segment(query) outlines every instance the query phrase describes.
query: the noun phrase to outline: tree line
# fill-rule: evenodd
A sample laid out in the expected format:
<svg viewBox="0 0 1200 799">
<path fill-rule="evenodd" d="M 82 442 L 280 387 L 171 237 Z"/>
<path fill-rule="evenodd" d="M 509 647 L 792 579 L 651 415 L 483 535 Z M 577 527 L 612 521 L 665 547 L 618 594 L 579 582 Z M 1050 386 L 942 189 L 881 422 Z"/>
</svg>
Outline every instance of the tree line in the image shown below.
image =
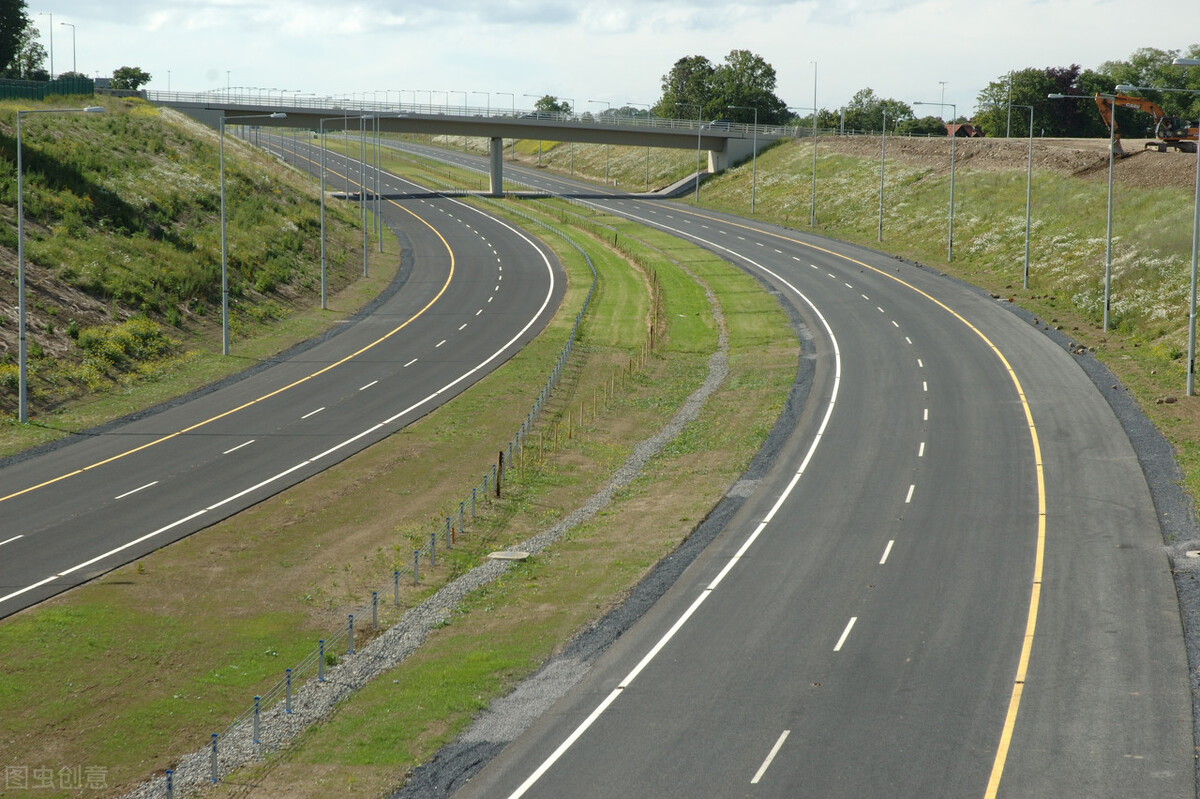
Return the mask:
<svg viewBox="0 0 1200 799">
<path fill-rule="evenodd" d="M 39 31 L 28 14 L 25 0 L 0 0 L 0 66 L 0 78 L 36 81 L 48 81 L 52 78 L 86 78 L 86 75 L 70 71 L 52 77 L 46 67 L 48 54 L 40 41 Z M 114 71 L 111 82 L 113 89 L 136 89 L 150 81 L 151 75 L 137 67 L 124 66 Z"/>
</svg>

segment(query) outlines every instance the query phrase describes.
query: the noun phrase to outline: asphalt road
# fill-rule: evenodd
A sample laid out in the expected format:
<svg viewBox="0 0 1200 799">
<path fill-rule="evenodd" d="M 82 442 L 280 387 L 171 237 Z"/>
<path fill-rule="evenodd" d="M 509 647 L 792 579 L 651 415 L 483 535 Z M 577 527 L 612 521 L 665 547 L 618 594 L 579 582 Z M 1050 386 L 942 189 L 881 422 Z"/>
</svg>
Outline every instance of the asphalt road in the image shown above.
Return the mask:
<svg viewBox="0 0 1200 799">
<path fill-rule="evenodd" d="M 929 269 L 799 232 L 657 200 L 620 196 L 506 165 L 508 174 L 549 193 L 564 193 L 695 241 L 757 275 L 795 310 L 813 367 L 807 403 L 794 426 L 778 432 L 779 456 L 714 540 L 650 610 L 593 661 L 585 677 L 515 740 L 495 736 L 482 748 L 499 754 L 470 763 L 443 752 L 427 769 L 454 768 L 427 783 L 461 788 L 457 796 L 1195 796 L 1192 711 L 1179 609 L 1148 484 L 1128 439 L 1107 403 L 1070 354 L 1001 303 Z"/>
<path fill-rule="evenodd" d="M 453 199 L 429 196 L 423 189 L 389 175 L 384 191 L 401 196 L 384 204 L 386 221 L 406 245 L 398 287 L 368 314 L 343 326 L 340 332 L 208 392 L 132 420 L 74 437 L 68 445 L 9 460 L 0 469 L 0 617 L 6 616 L 219 521 L 334 464 L 425 415 L 500 365 L 543 329 L 563 297 L 566 279 L 547 247 L 503 221 Z M 339 159 L 330 157 L 331 190 L 358 176 Z"/>
</svg>

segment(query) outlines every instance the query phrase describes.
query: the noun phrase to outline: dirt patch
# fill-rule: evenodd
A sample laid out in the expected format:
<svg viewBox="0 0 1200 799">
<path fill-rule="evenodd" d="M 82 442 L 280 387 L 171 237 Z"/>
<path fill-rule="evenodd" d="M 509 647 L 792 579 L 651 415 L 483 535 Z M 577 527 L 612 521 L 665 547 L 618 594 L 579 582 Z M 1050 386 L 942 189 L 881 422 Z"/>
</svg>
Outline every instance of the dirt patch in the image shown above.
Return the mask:
<svg viewBox="0 0 1200 799">
<path fill-rule="evenodd" d="M 1185 188 L 1195 186 L 1196 155 L 1171 151 L 1164 153 L 1143 149 L 1147 139 L 1125 139 L 1122 145 L 1128 156 L 1114 162 L 1114 182 L 1145 188 L 1168 186 Z M 1107 180 L 1108 158 L 1108 139 L 1066 139 L 1034 138 L 1032 159 L 1034 169 L 1085 178 Z M 1008 171 L 1025 169 L 1030 145 L 1027 139 L 958 139 L 955 145 L 956 169 L 971 169 L 979 171 Z M 888 137 L 886 144 L 886 160 L 916 166 L 928 167 L 936 174 L 949 173 L 950 140 L 944 138 Z M 859 136 L 825 136 L 818 138 L 818 149 L 864 158 L 878 158 L 880 153 L 879 137 Z"/>
</svg>

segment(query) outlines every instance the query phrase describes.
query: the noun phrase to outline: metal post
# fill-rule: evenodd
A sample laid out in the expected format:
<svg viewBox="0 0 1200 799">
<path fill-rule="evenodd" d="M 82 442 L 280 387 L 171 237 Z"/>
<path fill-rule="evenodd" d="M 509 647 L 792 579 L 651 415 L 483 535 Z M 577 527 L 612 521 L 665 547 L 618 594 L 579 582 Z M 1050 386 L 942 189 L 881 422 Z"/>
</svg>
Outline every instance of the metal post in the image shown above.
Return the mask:
<svg viewBox="0 0 1200 799">
<path fill-rule="evenodd" d="M 354 654 L 354 618 L 353 614 L 349 614 L 348 631 L 348 654 Z"/>
<path fill-rule="evenodd" d="M 360 208 L 363 236 L 363 276 L 368 277 L 369 236 L 367 216 L 368 218 L 366 195 L 367 190 L 365 168 L 365 130 L 364 126 L 366 117 L 360 117 L 360 174 L 359 178 L 360 194 Z"/>
<path fill-rule="evenodd" d="M 320 639 L 318 649 L 318 683 L 325 682 L 325 643 L 324 639 Z"/>
<path fill-rule="evenodd" d="M 419 550 L 414 550 L 413 557 L 413 581 L 414 585 L 417 585 L 419 581 Z"/>
<path fill-rule="evenodd" d="M 1110 314 L 1112 243 L 1112 217 L 1113 177 L 1115 125 L 1116 109 L 1115 99 L 1110 94 L 1109 98 L 1113 108 L 1110 114 L 1109 166 L 1108 170 L 1106 242 L 1103 321 L 1103 332 L 1109 331 Z"/>
<path fill-rule="evenodd" d="M 1196 142 L 1197 155 L 1195 189 L 1191 267 L 1191 287 L 1189 311 L 1188 357 L 1186 387 L 1186 396 L 1194 396 L 1195 354 L 1197 302 L 1197 273 L 1198 251 L 1200 251 L 1200 141 Z"/>
<path fill-rule="evenodd" d="M 431 533 L 430 548 L 430 562 L 431 566 L 436 566 L 436 533 Z"/>
<path fill-rule="evenodd" d="M 326 142 L 324 124 L 325 120 L 320 120 L 319 125 L 320 135 L 321 155 L 320 224 L 321 304 L 321 310 L 327 310 L 327 270 L 326 247 Z"/>
<path fill-rule="evenodd" d="M 167 799 L 173 799 L 174 794 L 173 791 L 173 770 L 168 768 L 165 772 L 166 780 L 166 791 Z"/>
<path fill-rule="evenodd" d="M 256 695 L 254 698 L 253 725 L 252 742 L 256 744 L 260 743 L 260 709 L 261 697 Z"/>
<path fill-rule="evenodd" d="M 882 115 L 883 125 L 883 129 L 881 135 L 881 153 L 880 176 L 879 205 L 878 236 L 877 240 L 881 242 L 882 238 L 884 207 L 884 192 L 885 160 L 886 134 L 886 108 Z"/>
<path fill-rule="evenodd" d="M 399 578 L 400 574 L 399 570 L 394 570 L 393 579 L 394 605 L 399 606 Z"/>
<path fill-rule="evenodd" d="M 473 520 L 476 518 L 477 498 L 477 488 L 473 486 L 471 495 L 472 511 L 471 516 Z"/>
<path fill-rule="evenodd" d="M 210 758 L 211 774 L 211 783 L 215 785 L 218 781 L 218 733 L 212 733 L 211 738 L 211 754 Z"/>
<path fill-rule="evenodd" d="M 813 60 L 814 72 L 814 88 L 812 128 L 812 177 L 811 200 L 810 227 L 815 227 L 816 219 L 815 209 L 816 187 L 816 164 L 817 130 L 816 124 L 817 120 L 817 62 Z"/>
<path fill-rule="evenodd" d="M 451 531 L 451 521 L 450 517 L 446 517 L 444 534 L 446 546 L 448 550 L 452 548 Z"/>
<path fill-rule="evenodd" d="M 285 677 L 286 681 L 285 692 L 285 714 L 292 714 L 291 698 L 292 700 L 292 670 L 290 667 L 285 669 Z"/>
<path fill-rule="evenodd" d="M 373 628 L 378 628 L 378 591 L 372 591 L 372 624 Z"/>
<path fill-rule="evenodd" d="M 28 422 L 27 393 L 27 364 L 25 283 L 23 185 L 22 146 L 22 120 L 23 112 L 18 111 L 16 136 L 17 150 L 17 175 L 18 257 L 18 291 L 19 339 L 18 353 L 19 369 L 19 423 L 24 424 Z"/>
</svg>

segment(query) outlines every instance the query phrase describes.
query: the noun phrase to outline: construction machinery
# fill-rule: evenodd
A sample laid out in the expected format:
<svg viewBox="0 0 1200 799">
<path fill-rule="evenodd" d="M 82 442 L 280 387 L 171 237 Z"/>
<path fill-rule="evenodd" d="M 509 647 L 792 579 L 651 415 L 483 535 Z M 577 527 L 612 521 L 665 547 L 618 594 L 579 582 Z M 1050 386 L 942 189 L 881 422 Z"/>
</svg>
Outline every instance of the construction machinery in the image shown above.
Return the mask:
<svg viewBox="0 0 1200 799">
<path fill-rule="evenodd" d="M 1169 115 L 1157 104 L 1145 98 L 1121 94 L 1110 95 L 1096 94 L 1095 98 L 1100 114 L 1106 125 L 1113 125 L 1114 135 L 1117 129 L 1113 120 L 1113 105 L 1129 108 L 1150 114 L 1154 120 L 1154 135 L 1158 140 L 1145 143 L 1145 149 L 1153 148 L 1161 152 L 1165 152 L 1172 147 L 1183 152 L 1195 153 L 1200 130 L 1195 122 Z M 1123 154 L 1118 143 L 1114 145 L 1119 154 Z"/>
</svg>

